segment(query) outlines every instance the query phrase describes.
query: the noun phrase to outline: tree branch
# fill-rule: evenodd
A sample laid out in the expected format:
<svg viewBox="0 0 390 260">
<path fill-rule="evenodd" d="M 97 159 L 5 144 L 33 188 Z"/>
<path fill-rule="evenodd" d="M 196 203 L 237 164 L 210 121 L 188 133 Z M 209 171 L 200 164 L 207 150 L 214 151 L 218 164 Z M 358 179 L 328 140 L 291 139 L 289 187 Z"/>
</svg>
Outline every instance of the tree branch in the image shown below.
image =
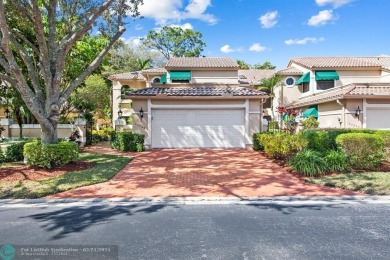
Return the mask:
<svg viewBox="0 0 390 260">
<path fill-rule="evenodd" d="M 37 41 L 39 46 L 40 60 L 42 64 L 42 67 L 41 67 L 43 74 L 44 81 L 46 86 L 51 86 L 52 78 L 50 74 L 50 69 L 49 54 L 44 33 L 44 28 L 41 13 L 40 8 L 37 2 L 37 0 L 31 0 L 34 21 L 33 23 Z M 47 91 L 46 95 L 50 95 L 51 93 L 49 89 L 47 87 Z"/>
<path fill-rule="evenodd" d="M 65 102 L 69 97 L 72 92 L 94 71 L 100 64 L 103 58 L 111 48 L 114 44 L 121 36 L 125 31 L 125 27 L 122 27 L 115 35 L 111 40 L 109 44 L 103 49 L 95 59 L 81 75 L 74 80 L 66 90 L 62 93 L 61 98 L 62 99 L 61 103 Z"/>
<path fill-rule="evenodd" d="M 0 73 L 0 78 L 7 82 L 13 86 L 17 85 L 17 84 L 16 80 L 9 76 L 2 73 Z"/>
</svg>

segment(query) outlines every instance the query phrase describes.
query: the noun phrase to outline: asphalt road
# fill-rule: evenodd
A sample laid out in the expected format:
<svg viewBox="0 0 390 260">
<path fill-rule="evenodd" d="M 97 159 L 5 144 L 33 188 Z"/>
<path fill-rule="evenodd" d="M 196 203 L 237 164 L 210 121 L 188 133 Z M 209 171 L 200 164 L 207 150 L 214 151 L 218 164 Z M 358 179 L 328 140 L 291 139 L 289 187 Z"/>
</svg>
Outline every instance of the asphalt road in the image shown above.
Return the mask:
<svg viewBox="0 0 390 260">
<path fill-rule="evenodd" d="M 154 205 L 136 204 L 123 206 L 103 205 L 32 207 L 0 207 L 0 245 L 8 244 L 18 247 L 30 245 L 45 247 L 56 245 L 63 246 L 85 246 L 91 248 L 97 245 L 103 246 L 118 245 L 119 259 L 259 259 L 390 259 L 390 204 L 322 205 L 279 205 L 275 204 L 259 205 L 254 204 L 244 205 Z M 91 256 L 86 253 L 77 257 L 65 257 L 61 259 L 116 259 L 109 254 L 101 257 Z M 46 259 L 60 259 L 59 256 L 52 256 Z"/>
</svg>

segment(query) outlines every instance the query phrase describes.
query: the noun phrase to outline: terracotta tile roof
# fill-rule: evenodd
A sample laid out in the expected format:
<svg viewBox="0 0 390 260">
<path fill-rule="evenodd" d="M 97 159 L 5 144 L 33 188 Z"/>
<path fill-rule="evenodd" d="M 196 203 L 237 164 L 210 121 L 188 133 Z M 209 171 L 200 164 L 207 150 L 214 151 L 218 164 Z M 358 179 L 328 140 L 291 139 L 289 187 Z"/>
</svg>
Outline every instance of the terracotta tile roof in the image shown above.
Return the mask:
<svg viewBox="0 0 390 260">
<path fill-rule="evenodd" d="M 113 80 L 146 80 L 144 76 L 142 75 L 140 71 L 135 71 L 133 72 L 127 72 L 118 74 L 110 75 L 108 78 L 108 79 Z"/>
<path fill-rule="evenodd" d="M 159 94 L 170 96 L 221 96 L 225 95 L 240 96 L 268 96 L 265 92 L 260 91 L 249 88 L 241 87 L 214 87 L 210 86 L 200 87 L 196 87 L 190 86 L 192 87 L 153 87 L 136 90 L 126 93 L 127 96 L 155 96 Z"/>
<path fill-rule="evenodd" d="M 258 83 L 263 79 L 272 77 L 275 73 L 275 70 L 265 69 L 249 69 L 247 70 L 238 70 L 239 80 L 240 83 L 244 83 L 248 84 L 253 83 Z"/>
<path fill-rule="evenodd" d="M 234 68 L 238 70 L 239 66 L 236 61 L 231 58 L 225 57 L 183 57 L 181 58 L 171 58 L 168 62 L 165 67 L 168 68 L 181 68 L 179 67 L 186 68 Z"/>
<path fill-rule="evenodd" d="M 386 84 L 377 83 L 377 84 L 356 85 L 352 90 L 345 94 L 347 95 L 356 96 L 356 95 L 361 96 L 388 96 L 390 99 L 390 83 Z"/>
<path fill-rule="evenodd" d="M 310 96 L 302 98 L 288 105 L 287 107 L 299 107 L 314 104 L 322 103 L 344 98 L 353 97 L 355 98 L 360 96 L 364 97 L 371 96 L 380 96 L 386 98 L 390 98 L 390 83 L 369 83 L 365 84 L 357 83 L 353 83 L 355 84 L 350 84 L 317 94 Z"/>
<path fill-rule="evenodd" d="M 290 64 L 293 62 L 302 66 L 310 69 L 315 68 L 338 68 L 347 67 L 351 68 L 352 67 L 359 68 L 380 67 L 387 70 L 390 70 L 390 57 L 385 57 L 379 56 L 381 57 L 296 57 L 291 59 Z"/>
<path fill-rule="evenodd" d="M 294 67 L 287 67 L 289 68 L 285 68 L 276 72 L 277 75 L 303 75 L 304 73 L 298 69 Z"/>
<path fill-rule="evenodd" d="M 148 69 L 140 71 L 143 74 L 160 74 L 160 73 L 162 74 L 167 72 L 168 71 L 164 68 L 150 68 L 152 69 Z"/>
</svg>

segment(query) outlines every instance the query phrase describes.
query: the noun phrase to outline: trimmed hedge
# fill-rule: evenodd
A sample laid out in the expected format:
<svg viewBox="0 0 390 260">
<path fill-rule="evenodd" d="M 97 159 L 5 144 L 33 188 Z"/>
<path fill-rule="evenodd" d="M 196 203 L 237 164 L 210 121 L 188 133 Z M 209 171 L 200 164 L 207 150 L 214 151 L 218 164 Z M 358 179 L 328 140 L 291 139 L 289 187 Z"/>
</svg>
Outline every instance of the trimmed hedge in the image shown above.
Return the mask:
<svg viewBox="0 0 390 260">
<path fill-rule="evenodd" d="M 8 162 L 23 161 L 24 157 L 23 153 L 24 145 L 31 141 L 20 141 L 22 142 L 13 143 L 7 146 L 3 152 L 0 149 L 0 162 Z"/>
<path fill-rule="evenodd" d="M 140 152 L 144 150 L 144 135 L 131 132 L 112 132 L 110 136 L 110 146 L 115 149 L 122 151 Z"/>
<path fill-rule="evenodd" d="M 287 159 L 291 157 L 306 147 L 307 143 L 301 136 L 300 134 L 277 133 L 275 134 L 264 134 L 260 135 L 259 139 L 261 144 L 263 144 L 265 153 L 269 156 L 276 159 Z"/>
<path fill-rule="evenodd" d="M 79 152 L 77 143 L 71 142 L 61 142 L 57 144 L 51 144 L 45 145 L 38 141 L 34 141 L 36 142 L 27 143 L 24 148 L 24 156 L 28 159 L 27 163 L 33 166 L 41 167 L 46 168 L 50 168 L 70 163 L 77 160 L 79 156 Z"/>
<path fill-rule="evenodd" d="M 332 128 L 328 129 L 319 129 L 303 130 L 302 135 L 303 139 L 307 140 L 308 144 L 307 148 L 313 150 L 321 152 L 328 150 L 337 150 L 338 146 L 336 142 L 336 138 L 341 134 L 354 133 L 360 133 L 375 134 L 378 130 L 362 129 L 335 129 Z"/>
<path fill-rule="evenodd" d="M 378 167 L 384 155 L 384 140 L 380 136 L 372 134 L 364 133 L 349 133 L 337 136 L 336 141 L 339 148 L 344 152 L 347 157 L 352 168 L 359 170 L 369 170 L 374 169 Z"/>
</svg>

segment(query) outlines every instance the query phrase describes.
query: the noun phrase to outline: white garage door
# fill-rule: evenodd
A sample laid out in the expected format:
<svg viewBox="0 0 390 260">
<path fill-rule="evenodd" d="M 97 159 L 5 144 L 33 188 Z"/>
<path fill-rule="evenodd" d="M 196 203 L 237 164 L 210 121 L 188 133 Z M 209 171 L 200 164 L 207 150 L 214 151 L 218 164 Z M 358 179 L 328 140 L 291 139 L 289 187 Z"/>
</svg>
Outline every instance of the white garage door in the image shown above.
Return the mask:
<svg viewBox="0 0 390 260">
<path fill-rule="evenodd" d="M 390 108 L 367 108 L 366 113 L 366 124 L 367 128 L 372 129 L 390 129 L 390 123 L 389 119 L 390 113 Z"/>
<path fill-rule="evenodd" d="M 168 109 L 154 109 L 152 112 L 152 147 L 155 148 L 245 148 L 244 135 L 244 109 L 233 109 L 229 110 L 225 109 L 221 110 L 217 109 L 193 109 L 180 110 Z"/>
</svg>

